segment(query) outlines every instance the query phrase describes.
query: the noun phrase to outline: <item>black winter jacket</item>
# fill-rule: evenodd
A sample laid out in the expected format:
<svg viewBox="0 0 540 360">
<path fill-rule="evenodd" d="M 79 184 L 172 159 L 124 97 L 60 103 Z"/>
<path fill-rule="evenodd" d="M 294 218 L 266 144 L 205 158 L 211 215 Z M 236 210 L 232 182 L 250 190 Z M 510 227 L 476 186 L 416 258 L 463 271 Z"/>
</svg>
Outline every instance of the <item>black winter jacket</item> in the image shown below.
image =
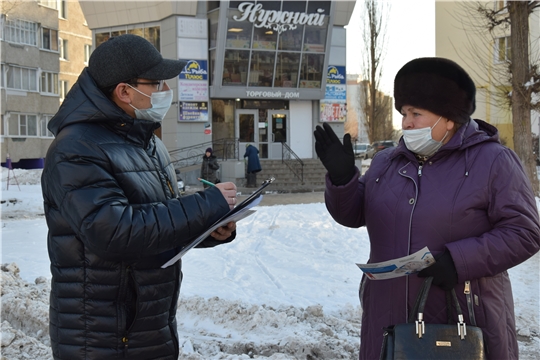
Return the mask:
<svg viewBox="0 0 540 360">
<path fill-rule="evenodd" d="M 48 245 L 52 277 L 50 304 L 50 336 L 54 359 L 178 359 L 178 339 L 175 317 L 182 276 L 180 261 L 164 270 L 160 267 L 189 241 L 201 233 L 230 209 L 217 187 L 187 197 L 179 197 L 174 169 L 165 146 L 153 133 L 160 123 L 131 118 L 99 90 L 85 69 L 49 125 L 49 130 L 56 136 L 47 153 L 42 179 L 45 214 L 49 230 Z M 224 243 L 208 238 L 201 247 Z"/>
</svg>

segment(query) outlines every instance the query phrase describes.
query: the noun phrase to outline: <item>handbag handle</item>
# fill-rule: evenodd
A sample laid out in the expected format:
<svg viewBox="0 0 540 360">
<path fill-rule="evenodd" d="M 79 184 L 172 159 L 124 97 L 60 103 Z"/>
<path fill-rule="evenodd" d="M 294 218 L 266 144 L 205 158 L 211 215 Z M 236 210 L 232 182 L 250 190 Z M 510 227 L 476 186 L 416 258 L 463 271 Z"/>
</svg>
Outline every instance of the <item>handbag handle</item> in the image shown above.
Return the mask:
<svg viewBox="0 0 540 360">
<path fill-rule="evenodd" d="M 423 320 L 423 315 L 426 302 L 433 279 L 433 277 L 427 277 L 423 283 L 420 289 L 408 322 L 411 323 L 414 321 L 416 325 L 416 333 L 420 339 L 425 332 L 425 324 Z M 458 301 L 454 288 L 447 292 L 447 299 L 450 297 L 453 301 L 458 317 L 458 335 L 463 340 L 466 335 L 466 326 L 461 308 Z M 447 300 L 448 315 L 449 321 L 451 321 L 451 303 Z M 417 315 L 417 320 L 413 320 L 416 313 Z"/>
</svg>

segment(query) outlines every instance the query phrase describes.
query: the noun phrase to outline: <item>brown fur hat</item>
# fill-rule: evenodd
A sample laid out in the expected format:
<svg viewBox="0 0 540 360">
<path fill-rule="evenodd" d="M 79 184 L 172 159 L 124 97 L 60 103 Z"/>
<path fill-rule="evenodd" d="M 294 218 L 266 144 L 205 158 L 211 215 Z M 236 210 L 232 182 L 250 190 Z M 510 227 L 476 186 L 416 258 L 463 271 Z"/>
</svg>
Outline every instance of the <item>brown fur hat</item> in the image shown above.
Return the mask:
<svg viewBox="0 0 540 360">
<path fill-rule="evenodd" d="M 449 59 L 432 57 L 434 58 L 419 58 L 406 63 L 398 72 L 394 81 L 394 90 L 395 108 L 400 112 L 403 105 L 408 105 L 428 110 L 455 122 L 463 124 L 469 121 L 471 115 L 475 110 L 475 100 L 476 88 L 474 82 L 464 69 Z"/>
</svg>

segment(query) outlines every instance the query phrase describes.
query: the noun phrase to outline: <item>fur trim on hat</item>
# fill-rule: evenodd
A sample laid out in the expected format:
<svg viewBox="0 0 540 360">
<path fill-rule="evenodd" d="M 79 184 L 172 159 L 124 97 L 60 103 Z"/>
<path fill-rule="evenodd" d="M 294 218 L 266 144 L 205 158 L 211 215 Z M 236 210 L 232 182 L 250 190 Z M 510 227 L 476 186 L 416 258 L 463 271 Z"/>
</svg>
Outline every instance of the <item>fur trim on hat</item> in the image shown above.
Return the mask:
<svg viewBox="0 0 540 360">
<path fill-rule="evenodd" d="M 475 110 L 475 98 L 476 88 L 474 82 L 463 68 L 451 60 L 443 58 L 419 58 L 409 62 L 398 71 L 394 83 L 394 90 L 395 108 L 400 112 L 404 104 L 424 109 L 458 123 L 465 123 L 469 121 L 470 117 Z"/>
</svg>

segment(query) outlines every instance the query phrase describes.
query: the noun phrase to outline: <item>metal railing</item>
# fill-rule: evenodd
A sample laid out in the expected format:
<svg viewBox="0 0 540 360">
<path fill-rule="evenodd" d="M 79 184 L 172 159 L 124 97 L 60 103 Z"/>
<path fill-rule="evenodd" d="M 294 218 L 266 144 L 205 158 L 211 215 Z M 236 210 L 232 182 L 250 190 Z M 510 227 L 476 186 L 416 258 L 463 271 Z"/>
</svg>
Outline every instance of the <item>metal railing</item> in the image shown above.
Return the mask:
<svg viewBox="0 0 540 360">
<path fill-rule="evenodd" d="M 304 163 L 294 152 L 287 144 L 283 142 L 282 145 L 282 162 L 286 164 L 288 168 L 292 171 L 295 176 L 299 178 L 302 184 L 304 184 L 303 176 L 304 172 Z"/>
<path fill-rule="evenodd" d="M 224 138 L 202 143 L 187 147 L 173 150 L 169 152 L 174 167 L 180 169 L 201 164 L 203 155 L 208 147 L 212 147 L 214 155 L 221 160 L 240 159 L 239 148 L 239 138 Z M 300 181 L 304 185 L 304 163 L 284 141 L 282 144 L 282 161 Z"/>
<path fill-rule="evenodd" d="M 238 139 L 232 138 L 224 138 L 198 144 L 188 147 L 172 150 L 169 152 L 172 162 L 176 168 L 184 168 L 195 165 L 201 164 L 203 155 L 208 147 L 211 147 L 215 156 L 220 160 L 239 159 L 239 143 Z"/>
</svg>

